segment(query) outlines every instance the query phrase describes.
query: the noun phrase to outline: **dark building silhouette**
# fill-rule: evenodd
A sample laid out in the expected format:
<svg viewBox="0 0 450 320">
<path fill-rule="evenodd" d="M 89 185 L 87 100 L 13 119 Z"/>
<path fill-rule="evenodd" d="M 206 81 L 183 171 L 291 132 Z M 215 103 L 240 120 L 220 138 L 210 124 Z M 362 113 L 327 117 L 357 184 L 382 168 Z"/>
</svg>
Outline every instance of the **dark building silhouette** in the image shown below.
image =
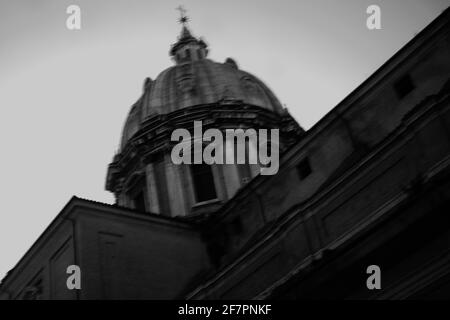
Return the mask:
<svg viewBox="0 0 450 320">
<path fill-rule="evenodd" d="M 207 43 L 191 34 L 184 22 L 180 37 L 169 51 L 176 64 L 162 72 L 155 80 L 146 79 L 141 97 L 132 107 L 124 126 L 121 146 L 108 169 L 106 188 L 115 194 L 118 203 L 111 205 L 73 197 L 1 283 L 0 298 L 5 299 L 318 299 L 366 299 L 449 298 L 450 289 L 450 11 L 446 10 L 368 79 L 308 131 L 302 129 L 263 82 L 241 69 L 232 58 L 220 63 L 209 60 Z M 171 133 L 178 127 L 192 131 L 195 120 L 203 121 L 204 128 L 280 128 L 280 168 L 276 175 L 259 175 L 259 165 L 238 164 L 208 165 L 175 165 L 169 156 L 172 149 Z M 81 290 L 69 290 L 66 285 L 68 265 L 78 265 L 81 269 Z M 375 264 L 381 268 L 381 290 L 368 290 L 366 268 Z"/>
</svg>

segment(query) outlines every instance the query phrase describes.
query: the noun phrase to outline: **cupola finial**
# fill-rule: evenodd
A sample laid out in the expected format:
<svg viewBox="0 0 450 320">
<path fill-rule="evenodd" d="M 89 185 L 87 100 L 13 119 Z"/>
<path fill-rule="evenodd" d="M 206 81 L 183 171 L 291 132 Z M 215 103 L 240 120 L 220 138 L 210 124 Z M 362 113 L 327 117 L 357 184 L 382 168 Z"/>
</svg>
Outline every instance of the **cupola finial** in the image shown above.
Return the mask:
<svg viewBox="0 0 450 320">
<path fill-rule="evenodd" d="M 178 19 L 179 23 L 183 25 L 183 27 L 186 27 L 186 25 L 189 20 L 189 18 L 186 14 L 186 9 L 181 5 L 176 8 L 180 13 L 180 18 Z"/>
</svg>

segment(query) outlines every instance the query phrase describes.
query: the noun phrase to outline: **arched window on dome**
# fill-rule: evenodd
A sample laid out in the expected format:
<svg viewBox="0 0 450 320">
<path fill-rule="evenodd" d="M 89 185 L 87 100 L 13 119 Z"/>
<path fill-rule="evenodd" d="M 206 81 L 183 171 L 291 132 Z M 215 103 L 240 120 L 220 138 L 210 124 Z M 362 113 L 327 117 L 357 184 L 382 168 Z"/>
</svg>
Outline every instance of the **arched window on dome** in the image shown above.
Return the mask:
<svg viewBox="0 0 450 320">
<path fill-rule="evenodd" d="M 197 51 L 197 55 L 199 59 L 203 59 L 204 58 L 203 51 L 201 48 L 196 50 Z"/>
<path fill-rule="evenodd" d="M 186 61 L 190 61 L 191 59 L 191 53 L 190 48 L 187 48 L 185 51 L 185 57 Z"/>
<path fill-rule="evenodd" d="M 136 195 L 135 193 L 133 200 L 134 208 L 139 211 L 144 212 L 148 211 L 146 209 L 145 199 L 143 190 L 140 190 Z"/>
<path fill-rule="evenodd" d="M 254 93 L 252 94 L 258 93 L 259 89 L 258 85 L 249 77 L 247 76 L 245 76 L 241 78 L 241 82 L 244 87 L 248 93 Z"/>
<path fill-rule="evenodd" d="M 211 165 L 203 163 L 199 164 L 192 164 L 191 166 L 192 178 L 194 186 L 194 190 L 197 203 L 203 202 L 211 200 L 217 199 L 217 194 L 214 179 L 214 177 Z"/>
<path fill-rule="evenodd" d="M 128 180 L 125 185 L 126 189 L 126 193 L 131 202 L 132 207 L 138 211 L 143 212 L 147 212 L 148 208 L 147 201 L 149 201 L 146 196 L 147 192 L 146 183 L 146 177 L 144 172 L 138 172 L 133 174 Z"/>
<path fill-rule="evenodd" d="M 194 49 L 196 48 L 193 48 L 191 53 L 192 57 L 192 61 L 195 61 L 199 59 L 198 52 L 198 50 Z"/>
</svg>

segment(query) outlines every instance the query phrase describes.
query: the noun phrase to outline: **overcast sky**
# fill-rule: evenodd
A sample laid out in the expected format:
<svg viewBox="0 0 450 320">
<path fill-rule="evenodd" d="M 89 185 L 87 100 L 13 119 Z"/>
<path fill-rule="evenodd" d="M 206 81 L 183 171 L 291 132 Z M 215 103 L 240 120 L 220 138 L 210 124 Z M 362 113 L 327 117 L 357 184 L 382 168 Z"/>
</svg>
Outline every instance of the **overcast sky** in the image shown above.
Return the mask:
<svg viewBox="0 0 450 320">
<path fill-rule="evenodd" d="M 191 19 L 190 28 L 195 36 L 202 36 L 209 45 L 211 59 L 222 62 L 228 57 L 234 58 L 242 69 L 251 72 L 266 83 L 305 129 L 309 128 L 355 88 L 437 16 L 450 4 L 450 0 L 253 0 L 176 0 L 94 0 L 0 0 L 0 277 L 13 267 L 73 195 L 113 204 L 113 196 L 104 190 L 106 170 L 118 146 L 123 123 L 130 107 L 139 97 L 144 79 L 148 76 L 153 79 L 172 63 L 168 55 L 169 46 L 175 42 L 180 30 L 176 8 L 180 3 L 185 6 Z M 66 8 L 73 3 L 81 7 L 82 30 L 72 32 L 66 28 Z M 381 6 L 382 30 L 369 31 L 366 26 L 366 9 L 371 3 Z"/>
</svg>

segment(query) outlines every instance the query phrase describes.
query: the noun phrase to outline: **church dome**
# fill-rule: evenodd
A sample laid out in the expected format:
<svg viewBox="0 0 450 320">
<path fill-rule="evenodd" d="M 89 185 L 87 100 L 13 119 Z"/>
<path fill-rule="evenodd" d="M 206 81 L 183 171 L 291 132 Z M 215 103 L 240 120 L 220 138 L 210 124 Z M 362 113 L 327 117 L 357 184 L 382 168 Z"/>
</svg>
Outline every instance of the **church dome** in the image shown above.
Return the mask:
<svg viewBox="0 0 450 320">
<path fill-rule="evenodd" d="M 243 150 L 247 163 L 227 163 L 220 162 L 210 164 L 195 160 L 199 154 L 182 153 L 188 157 L 194 154 L 194 162 L 178 163 L 174 161 L 172 152 L 177 144 L 172 137 L 177 128 L 190 135 L 186 139 L 192 142 L 199 129 L 215 129 L 222 133 L 230 129 L 253 130 L 278 130 L 278 134 L 263 141 L 266 145 L 277 146 L 281 151 L 285 150 L 305 132 L 281 104 L 272 92 L 263 82 L 253 75 L 240 69 L 235 60 L 228 58 L 221 63 L 208 59 L 208 46 L 204 41 L 193 36 L 186 25 L 187 18 L 182 11 L 180 21 L 183 25 L 178 41 L 171 46 L 169 53 L 175 64 L 162 72 L 153 80 L 148 77 L 144 82 L 141 96 L 131 108 L 123 129 L 120 149 L 115 155 L 108 167 L 105 188 L 114 193 L 118 205 L 136 209 L 141 212 L 150 212 L 170 216 L 202 215 L 212 213 L 228 200 L 233 197 L 235 193 L 263 170 L 259 163 L 250 160 L 250 154 L 256 154 L 258 147 L 253 142 L 255 137 L 250 130 L 245 132 L 252 135 L 245 137 L 243 141 L 237 137 L 234 142 L 237 151 L 231 145 L 225 145 L 222 153 L 236 154 Z"/>
<path fill-rule="evenodd" d="M 185 108 L 201 105 L 213 104 L 220 101 L 227 100 L 238 101 L 245 104 L 263 108 L 281 114 L 283 108 L 274 94 L 263 82 L 253 75 L 238 68 L 237 63 L 229 57 L 224 63 L 215 62 L 207 58 L 207 47 L 204 42 L 193 37 L 187 28 L 184 28 L 177 43 L 173 45 L 170 52 L 176 64 L 160 73 L 154 81 L 147 77 L 145 81 L 142 95 L 132 108 L 125 123 L 121 144 L 122 149 L 126 143 L 140 128 L 140 124 L 146 119 L 155 115 L 164 115 Z"/>
</svg>

